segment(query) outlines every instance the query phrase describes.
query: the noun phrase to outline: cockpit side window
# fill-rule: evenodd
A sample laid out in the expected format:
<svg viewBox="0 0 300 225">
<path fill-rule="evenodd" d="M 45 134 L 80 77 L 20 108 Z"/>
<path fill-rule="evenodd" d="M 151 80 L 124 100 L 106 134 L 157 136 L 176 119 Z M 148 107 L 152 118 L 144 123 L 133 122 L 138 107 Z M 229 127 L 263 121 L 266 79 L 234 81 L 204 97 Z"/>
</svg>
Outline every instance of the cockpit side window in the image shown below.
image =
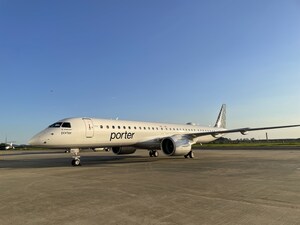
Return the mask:
<svg viewBox="0 0 300 225">
<path fill-rule="evenodd" d="M 68 122 L 64 122 L 62 125 L 62 127 L 67 128 L 71 128 L 71 124 Z"/>
<path fill-rule="evenodd" d="M 59 128 L 62 124 L 62 122 L 57 122 L 49 126 L 49 128 Z"/>
</svg>

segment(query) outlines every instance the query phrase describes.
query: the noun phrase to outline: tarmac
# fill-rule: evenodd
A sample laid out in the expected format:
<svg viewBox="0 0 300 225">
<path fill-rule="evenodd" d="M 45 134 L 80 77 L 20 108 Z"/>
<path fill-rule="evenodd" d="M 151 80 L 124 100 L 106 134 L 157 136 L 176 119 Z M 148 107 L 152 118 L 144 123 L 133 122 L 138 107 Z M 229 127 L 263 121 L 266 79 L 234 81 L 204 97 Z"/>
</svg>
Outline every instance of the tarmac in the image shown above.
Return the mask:
<svg viewBox="0 0 300 225">
<path fill-rule="evenodd" d="M 137 151 L 134 155 L 117 156 L 110 152 L 93 152 L 85 151 L 81 153 L 82 166 L 76 167 L 71 167 L 71 155 L 58 150 L 20 151 L 0 151 L 0 225 L 51 225 L 55 224 L 64 225 L 94 225 L 98 224 L 113 225 L 190 225 L 194 224 L 213 225 L 293 225 L 300 224 L 300 150 L 295 149 L 275 150 L 256 149 L 258 150 L 195 150 L 195 159 L 186 159 L 182 157 L 169 157 L 162 154 L 157 158 L 150 158 L 147 151 Z"/>
</svg>

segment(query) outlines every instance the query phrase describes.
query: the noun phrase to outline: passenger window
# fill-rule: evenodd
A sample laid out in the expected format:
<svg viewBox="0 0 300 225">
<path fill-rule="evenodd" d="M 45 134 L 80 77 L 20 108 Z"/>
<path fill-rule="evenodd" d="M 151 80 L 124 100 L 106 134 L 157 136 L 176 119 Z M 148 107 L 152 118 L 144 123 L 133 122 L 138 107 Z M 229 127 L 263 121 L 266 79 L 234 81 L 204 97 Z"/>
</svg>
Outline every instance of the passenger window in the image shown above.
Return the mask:
<svg viewBox="0 0 300 225">
<path fill-rule="evenodd" d="M 128 125 L 128 129 L 131 129 L 130 125 L 129 127 Z"/>
<path fill-rule="evenodd" d="M 126 129 L 126 126 L 123 126 L 123 129 Z"/>
<path fill-rule="evenodd" d="M 118 126 L 118 130 L 119 129 L 122 127 Z"/>
<path fill-rule="evenodd" d="M 108 130 L 109 128 L 108 124 L 107 126 L 106 126 Z"/>
<path fill-rule="evenodd" d="M 103 129 L 103 125 L 100 125 L 100 128 Z"/>
<path fill-rule="evenodd" d="M 115 129 L 115 126 L 112 126 L 112 129 Z"/>
</svg>

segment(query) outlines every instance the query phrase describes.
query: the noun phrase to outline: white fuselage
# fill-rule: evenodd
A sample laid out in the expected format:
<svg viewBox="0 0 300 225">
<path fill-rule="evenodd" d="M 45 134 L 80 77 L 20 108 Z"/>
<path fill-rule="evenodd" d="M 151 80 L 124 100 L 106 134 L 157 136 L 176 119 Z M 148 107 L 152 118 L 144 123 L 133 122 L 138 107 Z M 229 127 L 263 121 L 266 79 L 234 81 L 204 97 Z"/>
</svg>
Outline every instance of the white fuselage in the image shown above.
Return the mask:
<svg viewBox="0 0 300 225">
<path fill-rule="evenodd" d="M 299 127 L 300 125 L 292 125 L 252 128 L 247 127 L 234 129 L 226 129 L 226 105 L 223 103 L 214 127 L 207 127 L 190 124 L 174 124 L 117 120 L 111 120 L 91 118 L 69 118 L 58 121 L 34 136 L 29 142 L 30 145 L 51 148 L 64 148 L 72 153 L 72 165 L 75 166 L 81 165 L 79 151 L 88 148 L 93 150 L 100 149 L 110 150 L 117 155 L 126 154 L 132 154 L 138 149 L 148 149 L 150 157 L 157 157 L 159 154 L 157 150 L 161 150 L 166 156 L 183 156 L 186 158 L 193 158 L 194 156 L 192 149 L 192 145 L 196 143 L 207 143 L 215 140 L 228 133 L 238 133 L 245 134 L 250 131 L 285 128 L 295 127 Z"/>
<path fill-rule="evenodd" d="M 75 166 L 81 165 L 79 151 L 88 148 L 93 150 L 100 149 L 110 150 L 117 155 L 126 154 L 132 154 L 138 149 L 148 149 L 150 157 L 156 157 L 159 155 L 157 150 L 161 150 L 166 156 L 183 156 L 186 158 L 193 158 L 194 156 L 192 149 L 192 145 L 196 143 L 207 143 L 215 140 L 226 134 L 239 132 L 243 135 L 250 131 L 297 127 L 299 128 L 300 124 L 294 125 L 277 126 L 269 127 L 251 128 L 247 127 L 234 129 L 226 129 L 226 105 L 223 103 L 214 127 L 207 127 L 190 124 L 174 124 L 117 120 L 111 120 L 91 118 L 69 118 L 58 121 L 34 136 L 29 142 L 30 145 L 51 148 L 65 148 L 66 152 L 70 150 L 73 155 L 72 165 Z"/>
<path fill-rule="evenodd" d="M 47 147 L 52 148 L 95 148 L 106 147 L 129 146 L 133 146 L 138 148 L 153 149 L 160 149 L 161 140 L 166 137 L 179 135 L 181 136 L 198 133 L 224 130 L 223 128 L 209 127 L 205 127 L 193 125 L 142 122 L 119 120 L 111 120 L 91 118 L 69 118 L 61 120 L 45 129 L 33 137 L 29 142 L 30 145 Z M 206 143 L 218 139 L 211 135 L 206 135 L 193 138 L 193 143 Z"/>
</svg>

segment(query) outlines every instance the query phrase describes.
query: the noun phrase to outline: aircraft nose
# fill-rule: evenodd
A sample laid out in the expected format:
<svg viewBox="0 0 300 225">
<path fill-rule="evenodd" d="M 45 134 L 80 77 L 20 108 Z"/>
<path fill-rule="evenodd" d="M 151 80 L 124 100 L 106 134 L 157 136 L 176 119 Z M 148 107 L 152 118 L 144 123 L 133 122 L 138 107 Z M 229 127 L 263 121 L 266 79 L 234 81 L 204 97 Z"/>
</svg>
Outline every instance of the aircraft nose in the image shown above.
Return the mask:
<svg viewBox="0 0 300 225">
<path fill-rule="evenodd" d="M 28 142 L 28 144 L 34 146 L 39 144 L 39 140 L 38 142 L 39 138 L 36 137 L 38 136 L 35 136 L 31 138 Z"/>
<path fill-rule="evenodd" d="M 32 137 L 28 142 L 29 145 L 34 146 L 40 146 L 44 143 L 43 142 L 40 135 L 36 135 Z"/>
</svg>

